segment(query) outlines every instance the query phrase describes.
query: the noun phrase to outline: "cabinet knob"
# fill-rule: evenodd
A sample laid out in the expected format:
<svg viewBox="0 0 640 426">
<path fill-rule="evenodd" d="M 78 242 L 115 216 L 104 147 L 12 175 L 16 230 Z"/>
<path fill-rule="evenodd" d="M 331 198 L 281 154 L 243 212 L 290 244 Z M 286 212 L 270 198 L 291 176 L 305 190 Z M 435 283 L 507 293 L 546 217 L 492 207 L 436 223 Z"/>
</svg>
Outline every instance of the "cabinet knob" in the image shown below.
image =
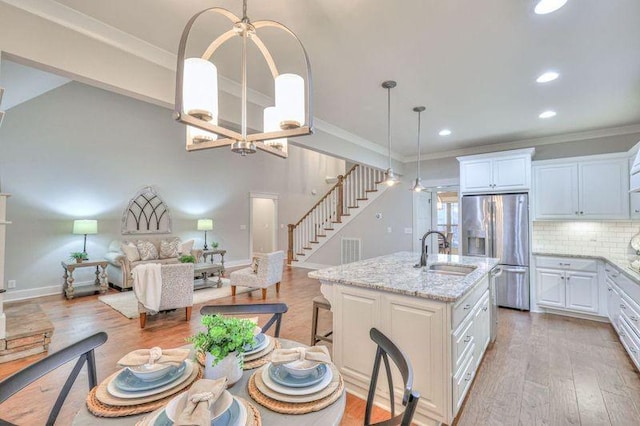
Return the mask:
<svg viewBox="0 0 640 426">
<path fill-rule="evenodd" d="M 570 280 L 570 276 L 566 276 L 568 277 L 565 279 Z"/>
<path fill-rule="evenodd" d="M 484 307 L 482 310 L 486 312 L 488 309 L 488 307 Z"/>
<path fill-rule="evenodd" d="M 626 309 L 626 306 L 624 304 L 620 304 L 620 308 L 622 309 Z"/>
<path fill-rule="evenodd" d="M 563 280 L 566 278 L 563 276 L 561 276 L 561 279 Z"/>
<path fill-rule="evenodd" d="M 580 213 L 577 211 L 575 211 L 575 215 L 578 215 Z"/>
<path fill-rule="evenodd" d="M 471 341 L 471 336 L 466 336 L 465 340 L 464 338 L 464 343 L 467 343 Z"/>
<path fill-rule="evenodd" d="M 640 213 L 640 209 L 635 209 L 634 212 L 636 213 Z"/>
<path fill-rule="evenodd" d="M 635 316 L 631 316 L 630 319 L 635 322 L 639 321 L 637 320 L 639 319 Z"/>
<path fill-rule="evenodd" d="M 467 304 L 463 307 L 463 310 L 467 310 L 471 308 L 471 305 Z"/>
<path fill-rule="evenodd" d="M 608 287 L 608 291 L 611 292 L 612 292 L 612 288 L 610 287 Z"/>
<path fill-rule="evenodd" d="M 630 346 L 630 351 L 635 354 L 636 353 L 637 353 L 636 349 L 635 349 L 631 347 Z"/>
<path fill-rule="evenodd" d="M 582 211 L 580 211 L 580 214 L 582 215 L 585 213 Z"/>
</svg>

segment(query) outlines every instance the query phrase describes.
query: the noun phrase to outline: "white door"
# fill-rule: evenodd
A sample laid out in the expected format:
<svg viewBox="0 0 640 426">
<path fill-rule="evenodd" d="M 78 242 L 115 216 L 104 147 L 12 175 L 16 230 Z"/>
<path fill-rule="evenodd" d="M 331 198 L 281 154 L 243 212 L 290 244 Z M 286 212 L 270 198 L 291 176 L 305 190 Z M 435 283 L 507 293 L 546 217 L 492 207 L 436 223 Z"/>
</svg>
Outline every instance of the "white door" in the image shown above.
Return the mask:
<svg viewBox="0 0 640 426">
<path fill-rule="evenodd" d="M 414 252 L 421 252 L 421 237 L 432 228 L 432 193 L 428 191 L 423 191 L 421 192 L 413 192 L 413 243 L 412 248 Z"/>
<path fill-rule="evenodd" d="M 612 159 L 583 162 L 579 162 L 579 197 L 580 203 L 579 214 L 581 218 L 606 219 L 625 219 L 629 217 L 628 196 L 629 181 L 627 159 Z"/>
<path fill-rule="evenodd" d="M 256 197 L 252 196 L 251 199 L 250 214 L 251 226 L 250 230 L 251 246 L 252 253 L 269 253 L 277 250 L 277 198 Z"/>
<path fill-rule="evenodd" d="M 534 213 L 536 219 L 577 218 L 578 212 L 578 176 L 576 163 L 568 163 L 566 164 L 550 165 L 534 167 Z"/>
<path fill-rule="evenodd" d="M 566 308 L 569 309 L 590 312 L 598 312 L 598 277 L 597 273 L 583 272 L 575 272 L 571 271 L 566 273 Z"/>
<path fill-rule="evenodd" d="M 565 307 L 565 273 L 562 271 L 548 269 L 536 268 L 537 304 L 552 307 Z"/>
<path fill-rule="evenodd" d="M 492 160 L 487 159 L 485 160 L 478 160 L 464 161 L 460 163 L 460 189 L 462 193 L 469 192 L 488 191 L 493 190 L 492 164 Z"/>
<path fill-rule="evenodd" d="M 524 157 L 508 158 L 498 158 L 493 161 L 493 190 L 506 190 L 529 189 L 529 183 L 527 177 L 527 170 L 530 166 L 528 158 Z"/>
</svg>

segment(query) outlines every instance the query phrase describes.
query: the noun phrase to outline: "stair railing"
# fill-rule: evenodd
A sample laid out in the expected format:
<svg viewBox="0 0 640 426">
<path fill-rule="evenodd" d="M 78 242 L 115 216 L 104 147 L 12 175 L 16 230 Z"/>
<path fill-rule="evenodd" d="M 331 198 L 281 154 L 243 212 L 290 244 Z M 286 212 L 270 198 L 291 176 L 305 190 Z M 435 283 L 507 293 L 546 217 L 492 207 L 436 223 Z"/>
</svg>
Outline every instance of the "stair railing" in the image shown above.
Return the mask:
<svg viewBox="0 0 640 426">
<path fill-rule="evenodd" d="M 311 250 L 311 244 L 319 244 L 319 238 L 325 237 L 327 232 L 333 230 L 334 224 L 342 222 L 343 216 L 348 215 L 351 209 L 358 208 L 358 201 L 367 200 L 367 192 L 372 192 L 376 190 L 376 185 L 383 179 L 383 171 L 356 164 L 349 169 L 345 175 L 339 175 L 337 183 L 305 213 L 297 223 L 288 225 L 288 241 L 287 260 L 288 264 L 305 254 L 304 250 Z"/>
</svg>

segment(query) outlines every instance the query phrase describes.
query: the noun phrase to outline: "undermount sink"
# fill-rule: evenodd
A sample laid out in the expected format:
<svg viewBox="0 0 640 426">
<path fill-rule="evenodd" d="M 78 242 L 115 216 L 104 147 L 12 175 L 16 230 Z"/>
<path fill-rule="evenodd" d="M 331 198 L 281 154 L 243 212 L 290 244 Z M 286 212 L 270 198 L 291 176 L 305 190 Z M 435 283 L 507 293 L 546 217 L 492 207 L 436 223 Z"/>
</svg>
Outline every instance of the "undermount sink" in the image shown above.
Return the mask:
<svg viewBox="0 0 640 426">
<path fill-rule="evenodd" d="M 435 263 L 428 266 L 427 271 L 431 273 L 437 274 L 448 275 L 465 276 L 472 272 L 476 269 L 476 266 L 464 265 L 459 264 L 455 265 L 449 264 L 439 264 Z"/>
</svg>

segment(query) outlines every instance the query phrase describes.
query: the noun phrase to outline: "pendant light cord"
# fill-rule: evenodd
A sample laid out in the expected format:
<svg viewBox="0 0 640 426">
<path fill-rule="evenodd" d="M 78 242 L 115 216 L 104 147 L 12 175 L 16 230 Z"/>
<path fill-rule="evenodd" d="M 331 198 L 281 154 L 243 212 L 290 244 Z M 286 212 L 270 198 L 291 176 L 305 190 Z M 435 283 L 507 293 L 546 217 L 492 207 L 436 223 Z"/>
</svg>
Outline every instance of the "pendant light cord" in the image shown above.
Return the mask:
<svg viewBox="0 0 640 426">
<path fill-rule="evenodd" d="M 418 112 L 418 127 L 417 148 L 417 178 L 420 178 L 420 145 L 421 125 L 421 112 Z"/>
<path fill-rule="evenodd" d="M 389 169 L 391 169 L 391 117 L 390 98 L 390 94 L 391 88 L 387 88 L 388 94 L 388 126 L 387 132 L 388 142 L 388 161 Z"/>
<path fill-rule="evenodd" d="M 243 22 L 247 22 L 248 21 L 247 12 L 247 0 L 243 0 L 243 16 L 242 20 Z"/>
</svg>

